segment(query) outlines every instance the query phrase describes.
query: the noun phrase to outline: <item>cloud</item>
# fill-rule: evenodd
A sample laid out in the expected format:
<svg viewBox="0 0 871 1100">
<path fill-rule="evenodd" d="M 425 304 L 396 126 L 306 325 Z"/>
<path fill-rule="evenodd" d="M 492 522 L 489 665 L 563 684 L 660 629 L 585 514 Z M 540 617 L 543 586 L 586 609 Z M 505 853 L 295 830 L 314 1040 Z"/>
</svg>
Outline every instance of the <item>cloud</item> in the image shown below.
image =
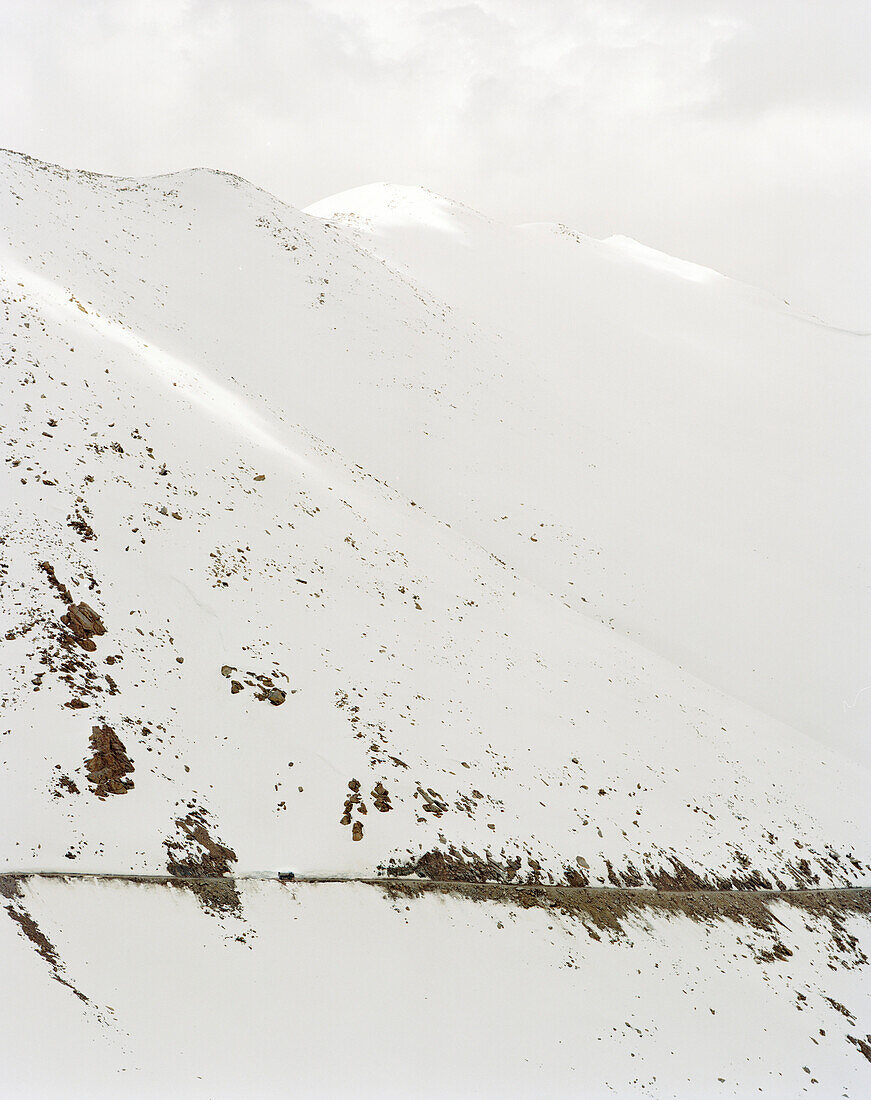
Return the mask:
<svg viewBox="0 0 871 1100">
<path fill-rule="evenodd" d="M 124 174 L 149 174 L 203 163 L 236 171 L 298 206 L 372 180 L 425 184 L 507 220 L 558 220 L 595 235 L 619 233 L 762 285 L 838 323 L 871 327 L 871 212 L 867 195 L 871 162 L 871 99 L 867 64 L 871 19 L 865 2 L 706 0 L 478 0 L 469 4 L 443 0 L 111 0 L 0 0 L 0 100 L 4 105 L 0 143 L 67 164 Z"/>
</svg>

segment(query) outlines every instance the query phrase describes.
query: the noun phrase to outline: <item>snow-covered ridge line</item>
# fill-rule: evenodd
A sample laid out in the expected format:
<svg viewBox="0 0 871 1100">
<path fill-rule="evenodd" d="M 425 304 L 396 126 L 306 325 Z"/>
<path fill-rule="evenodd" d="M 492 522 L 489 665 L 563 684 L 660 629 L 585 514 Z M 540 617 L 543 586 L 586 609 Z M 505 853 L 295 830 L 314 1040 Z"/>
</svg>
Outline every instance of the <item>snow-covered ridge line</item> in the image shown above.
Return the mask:
<svg viewBox="0 0 871 1100">
<path fill-rule="evenodd" d="M 129 184 L 174 182 L 203 172 L 258 193 L 271 202 L 319 219 L 356 229 L 372 227 L 389 211 L 409 224 L 451 230 L 450 213 L 484 224 L 505 229 L 546 229 L 588 245 L 596 245 L 631 257 L 636 261 L 691 281 L 723 280 L 787 306 L 794 318 L 849 336 L 871 336 L 871 332 L 838 327 L 819 317 L 796 309 L 775 293 L 696 262 L 678 257 L 620 233 L 597 239 L 560 222 L 519 222 L 514 225 L 499 222 L 460 200 L 446 197 L 421 185 L 403 185 L 384 181 L 362 185 L 321 199 L 297 209 L 286 200 L 233 172 L 223 169 L 200 165 L 145 176 L 125 176 L 79 168 L 71 168 L 8 148 L 0 148 L 0 154 L 66 177 L 76 174 L 88 179 Z"/>
</svg>

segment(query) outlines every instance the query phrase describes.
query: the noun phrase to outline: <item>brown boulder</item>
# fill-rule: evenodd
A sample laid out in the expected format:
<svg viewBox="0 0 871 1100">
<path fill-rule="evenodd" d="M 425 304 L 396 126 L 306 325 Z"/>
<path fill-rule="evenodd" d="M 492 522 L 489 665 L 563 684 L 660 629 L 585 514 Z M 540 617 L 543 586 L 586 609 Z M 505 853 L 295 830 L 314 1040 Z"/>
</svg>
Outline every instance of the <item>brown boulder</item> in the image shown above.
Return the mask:
<svg viewBox="0 0 871 1100">
<path fill-rule="evenodd" d="M 107 725 L 93 727 L 89 745 L 95 754 L 84 764 L 96 796 L 102 799 L 111 794 L 124 794 L 134 786 L 133 781 L 127 778 L 127 774 L 134 771 L 134 765 L 127 755 L 125 747 L 113 729 Z"/>
<path fill-rule="evenodd" d="M 61 617 L 61 621 L 71 632 L 82 649 L 91 652 L 96 651 L 96 645 L 92 640 L 93 636 L 102 636 L 107 632 L 100 616 L 87 604 L 83 602 L 78 604 L 71 604 L 65 615 Z"/>
</svg>

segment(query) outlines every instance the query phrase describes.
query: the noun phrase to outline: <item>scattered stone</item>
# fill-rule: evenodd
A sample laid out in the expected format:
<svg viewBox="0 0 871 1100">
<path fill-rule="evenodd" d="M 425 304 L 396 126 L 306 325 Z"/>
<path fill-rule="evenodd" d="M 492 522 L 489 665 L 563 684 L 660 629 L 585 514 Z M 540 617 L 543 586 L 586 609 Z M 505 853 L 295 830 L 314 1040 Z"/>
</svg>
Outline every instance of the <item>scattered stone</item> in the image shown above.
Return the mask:
<svg viewBox="0 0 871 1100">
<path fill-rule="evenodd" d="M 371 791 L 375 808 L 380 812 L 388 812 L 393 809 L 388 792 L 380 780 Z"/>
<path fill-rule="evenodd" d="M 341 822 L 345 826 L 352 824 L 352 815 L 355 809 L 358 815 L 364 815 L 368 812 L 360 792 L 360 782 L 356 779 L 351 779 L 348 784 L 349 792 L 345 800 Z M 363 831 L 362 822 L 358 820 L 353 823 L 352 838 L 356 840 L 362 839 Z"/>
<path fill-rule="evenodd" d="M 438 793 L 431 788 L 423 789 L 419 784 L 414 797 L 423 799 L 423 811 L 433 814 L 437 818 L 442 816 L 448 809 L 448 805 Z"/>
<path fill-rule="evenodd" d="M 63 601 L 68 605 L 73 603 L 72 597 L 68 589 L 56 576 L 53 566 L 47 560 L 39 563 L 39 569 L 43 571 L 47 576 L 50 584 Z"/>
<path fill-rule="evenodd" d="M 856 1018 L 850 1010 L 840 1003 L 827 996 L 824 998 L 831 1006 L 848 1020 L 852 1024 L 856 1024 Z"/>
<path fill-rule="evenodd" d="M 81 510 L 77 509 L 75 514 L 67 517 L 67 524 L 71 528 L 86 542 L 96 540 L 96 534 Z M 87 506 L 83 504 L 83 510 L 87 512 Z"/>
<path fill-rule="evenodd" d="M 233 679 L 231 683 L 231 694 L 237 694 L 246 684 L 254 689 L 254 697 L 259 701 L 267 701 L 274 706 L 281 706 L 287 698 L 288 691 L 276 686 L 272 677 L 252 671 L 244 672 L 239 675 L 245 677 L 244 682 L 240 679 Z M 222 665 L 221 674 L 226 678 L 231 678 L 233 673 L 239 671 L 234 666 Z M 286 681 L 288 677 L 283 673 L 277 670 L 273 675 L 283 677 Z M 289 693 L 294 693 L 294 689 Z"/>
<path fill-rule="evenodd" d="M 52 793 L 54 798 L 60 798 L 64 796 L 64 792 L 78 795 L 80 792 L 78 787 L 74 781 L 65 773 L 57 777 L 56 785 Z"/>
</svg>

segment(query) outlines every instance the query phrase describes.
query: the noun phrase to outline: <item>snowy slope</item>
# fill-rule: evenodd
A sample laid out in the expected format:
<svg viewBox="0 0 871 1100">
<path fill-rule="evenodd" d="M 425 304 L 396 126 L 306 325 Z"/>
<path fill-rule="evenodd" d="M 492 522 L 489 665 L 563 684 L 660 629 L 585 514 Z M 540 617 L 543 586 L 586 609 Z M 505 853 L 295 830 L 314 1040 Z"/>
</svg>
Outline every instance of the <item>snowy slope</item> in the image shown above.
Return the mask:
<svg viewBox="0 0 871 1100">
<path fill-rule="evenodd" d="M 505 362 L 505 377 L 492 378 L 482 410 L 493 414 L 474 467 L 461 481 L 452 506 L 463 509 L 464 529 L 560 598 L 630 634 L 718 687 L 809 733 L 869 761 L 871 618 L 868 425 L 871 402 L 868 338 L 826 328 L 803 317 L 769 295 L 620 237 L 598 242 L 556 225 L 501 226 L 424 190 L 374 184 L 309 207 L 439 296 L 490 333 Z M 461 470 L 447 431 L 439 458 Z"/>
<path fill-rule="evenodd" d="M 805 882 L 801 858 L 826 882 L 856 881 L 867 862 L 866 773 L 822 743 L 694 677 L 628 637 L 594 608 L 605 544 L 578 551 L 567 528 L 600 491 L 599 516 L 621 503 L 627 544 L 654 539 L 612 476 L 609 490 L 564 459 L 584 438 L 570 430 L 585 418 L 606 441 L 634 414 L 633 434 L 647 435 L 636 397 L 589 412 L 588 387 L 610 388 L 600 377 L 541 411 L 553 378 L 504 356 L 496 337 L 427 293 L 347 236 L 233 178 L 203 170 L 139 183 L 68 172 L 6 154 L 4 216 L 6 454 L 4 607 L 8 679 L 2 809 L 7 865 L 120 869 L 161 870 L 177 810 L 191 801 L 211 814 L 245 870 L 293 865 L 302 871 L 364 872 L 447 845 L 537 860 L 556 879 L 581 856 L 596 883 L 628 865 L 670 868 L 664 852 L 699 871 L 733 875 L 749 867 L 788 885 Z M 107 632 L 71 679 L 94 685 L 90 698 L 39 661 L 47 630 L 66 610 L 39 561 L 104 618 Z M 93 800 L 83 768 L 95 722 L 116 731 L 136 769 L 131 795 Z M 376 782 L 386 788 L 393 811 L 367 813 L 359 845 L 341 820 L 353 779 L 369 812 Z M 254 698 L 257 683 L 232 696 L 224 666 L 268 677 L 292 693 L 281 707 Z M 683 623 L 697 643 L 718 616 L 700 605 Z M 493 517 L 519 495 L 525 524 Z M 558 506 L 564 491 L 565 526 L 539 526 Z M 653 452 L 637 471 L 645 486 L 661 462 Z M 707 553 L 689 527 L 682 555 Z M 831 468 L 853 458 L 847 430 Z M 779 546 L 765 544 L 759 531 L 759 561 L 774 562 Z M 734 465 L 747 466 L 748 443 L 731 449 Z M 56 788 L 61 773 L 84 793 Z M 693 477 L 711 452 L 700 445 Z"/>
<path fill-rule="evenodd" d="M 0 1031 L 0 1083 L 6 1096 L 299 1097 L 734 1097 L 867 1097 L 869 1068 L 856 1044 L 871 1030 L 866 969 L 834 964 L 827 924 L 781 902 L 770 930 L 728 920 L 705 923 L 637 911 L 615 930 L 559 912 L 436 896 L 392 900 L 369 886 L 249 884 L 242 890 L 245 919 L 219 922 L 204 917 L 189 893 L 158 887 L 43 882 L 26 886 L 26 904 L 65 962 L 64 977 L 89 999 L 87 1005 L 56 981 L 36 952 L 22 950 L 11 921 L 0 923 L 0 956 L 7 985 L 17 990 L 15 1014 Z M 868 949 L 868 921 L 846 923 Z"/>
<path fill-rule="evenodd" d="M 275 872 L 359 877 L 393 869 L 465 877 L 578 884 L 838 886 L 871 882 L 868 778 L 860 737 L 867 722 L 867 387 L 863 341 L 816 325 L 752 290 L 624 242 L 593 242 L 553 226 L 504 227 L 422 191 L 378 187 L 301 213 L 234 176 L 202 170 L 137 181 L 96 176 L 0 153 L 0 260 L 4 478 L 0 507 L 0 639 L 0 853 L 6 870 Z M 28 903 L 70 970 L 93 965 L 92 918 L 103 902 L 87 886 L 28 886 Z M 242 915 L 262 941 L 257 966 L 287 965 L 267 930 L 287 918 L 283 903 L 246 885 Z M 465 903 L 451 900 L 463 960 L 483 936 Z M 171 938 L 174 918 L 154 896 L 138 918 Z M 128 1022 L 147 1065 L 161 1037 Z M 136 999 L 136 989 L 104 979 L 97 1000 Z M 388 912 L 371 912 L 373 936 L 390 936 Z M 4 950 L 22 946 L 20 919 L 12 916 Z M 682 953 L 682 939 L 656 935 L 657 951 Z M 327 907 L 337 923 L 352 919 L 352 900 Z M 408 920 L 425 937 L 435 916 L 430 910 Z M 246 968 L 237 959 L 226 973 L 230 989 Z M 505 1029 L 526 1026 L 521 1004 Z M 224 958 L 238 931 L 213 947 Z M 863 1059 L 844 1042 L 840 1059 Z"/>
</svg>

